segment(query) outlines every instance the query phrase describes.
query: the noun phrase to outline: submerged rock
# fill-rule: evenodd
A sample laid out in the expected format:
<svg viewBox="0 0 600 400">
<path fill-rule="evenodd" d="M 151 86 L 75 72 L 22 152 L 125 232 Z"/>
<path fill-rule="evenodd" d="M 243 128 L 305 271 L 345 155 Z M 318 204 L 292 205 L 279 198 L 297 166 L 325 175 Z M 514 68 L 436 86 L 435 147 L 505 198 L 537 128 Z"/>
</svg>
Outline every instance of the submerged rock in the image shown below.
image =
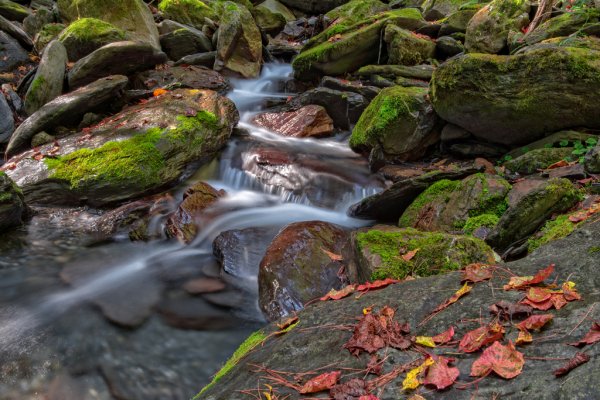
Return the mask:
<svg viewBox="0 0 600 400">
<path fill-rule="evenodd" d="M 8 229 L 22 224 L 26 208 L 23 193 L 4 172 L 0 171 L 0 232 L 3 232 Z"/>
<path fill-rule="evenodd" d="M 285 136 L 298 137 L 311 137 L 326 136 L 332 134 L 334 129 L 333 122 L 323 107 L 315 105 L 307 105 L 295 111 L 276 113 L 262 113 L 255 116 L 251 121 L 257 125 L 281 134 Z"/>
</svg>

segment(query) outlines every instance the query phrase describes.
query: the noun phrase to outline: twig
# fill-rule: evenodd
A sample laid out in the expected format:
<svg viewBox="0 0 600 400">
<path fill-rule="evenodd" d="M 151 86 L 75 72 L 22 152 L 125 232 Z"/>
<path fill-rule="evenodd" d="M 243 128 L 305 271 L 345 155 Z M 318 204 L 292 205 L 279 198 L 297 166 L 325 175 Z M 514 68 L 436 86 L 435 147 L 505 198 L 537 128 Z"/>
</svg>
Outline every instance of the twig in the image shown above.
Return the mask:
<svg viewBox="0 0 600 400">
<path fill-rule="evenodd" d="M 565 335 L 563 336 L 570 336 L 583 322 L 587 319 L 589 315 L 595 307 L 596 305 L 596 303 L 594 303 L 594 304 L 590 306 L 588 310 L 585 314 L 583 318 L 578 322 L 572 330 Z"/>
</svg>

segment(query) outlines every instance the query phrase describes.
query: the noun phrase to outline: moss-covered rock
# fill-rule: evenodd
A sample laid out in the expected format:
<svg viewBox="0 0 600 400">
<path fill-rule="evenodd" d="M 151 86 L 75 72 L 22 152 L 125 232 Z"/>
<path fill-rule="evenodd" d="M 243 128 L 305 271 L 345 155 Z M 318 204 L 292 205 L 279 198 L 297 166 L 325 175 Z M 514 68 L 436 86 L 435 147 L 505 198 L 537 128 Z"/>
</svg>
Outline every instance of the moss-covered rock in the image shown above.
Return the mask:
<svg viewBox="0 0 600 400">
<path fill-rule="evenodd" d="M 372 280 L 389 278 L 402 279 L 408 276 L 419 277 L 434 275 L 459 269 L 471 263 L 479 262 L 488 263 L 494 262 L 495 255 L 491 248 L 481 240 L 473 237 L 462 236 L 436 232 L 424 232 L 410 228 L 403 229 L 384 226 L 377 226 L 366 231 L 360 231 L 354 234 L 354 240 L 357 246 L 359 265 L 361 273 Z M 415 255 L 410 261 L 403 260 L 402 255 L 418 249 Z"/>
<path fill-rule="evenodd" d="M 570 156 L 573 150 L 571 147 L 565 147 L 561 148 L 543 148 L 530 151 L 514 159 L 507 161 L 503 164 L 506 168 L 512 172 L 526 175 L 535 173 L 542 169 L 545 169 L 549 166 Z"/>
<path fill-rule="evenodd" d="M 212 43 L 210 39 L 202 32 L 196 29 L 187 26 L 183 26 L 180 28 L 160 36 L 160 40 L 162 49 L 168 56 L 172 60 L 177 61 L 186 56 L 199 53 L 204 53 L 213 50 Z"/>
<path fill-rule="evenodd" d="M 334 24 L 338 24 L 342 23 L 346 25 L 350 25 L 385 11 L 389 11 L 389 6 L 378 0 L 352 0 L 328 12 L 326 15 Z"/>
<path fill-rule="evenodd" d="M 477 216 L 468 218 L 463 228 L 463 233 L 471 235 L 471 234 L 476 235 L 477 231 L 482 228 L 490 229 L 496 226 L 500 218 L 497 214 L 482 214 Z"/>
<path fill-rule="evenodd" d="M 268 0 L 261 2 L 258 6 L 254 7 L 255 11 L 260 8 L 264 8 L 268 10 L 273 13 L 278 14 L 284 17 L 285 21 L 288 22 L 296 20 L 296 18 L 292 11 L 288 9 L 285 5 L 276 0 Z"/>
<path fill-rule="evenodd" d="M 415 9 L 403 9 L 383 13 L 360 21 L 352 25 L 347 25 L 343 23 L 335 24 L 310 40 L 293 62 L 295 78 L 303 80 L 309 80 L 317 78 L 322 75 L 339 75 L 356 70 L 362 66 L 376 62 L 380 52 L 381 31 L 387 24 L 393 24 L 403 28 L 412 30 L 424 25 L 425 23 L 419 11 Z"/>
<path fill-rule="evenodd" d="M 0 233 L 1 233 L 8 229 L 22 224 L 25 212 L 26 212 L 26 207 L 22 191 L 18 188 L 5 172 L 0 171 Z"/>
<path fill-rule="evenodd" d="M 27 114 L 31 115 L 45 104 L 62 94 L 66 65 L 68 60 L 66 50 L 60 42 L 56 40 L 50 43 L 45 49 L 34 78 L 27 91 L 24 104 Z"/>
<path fill-rule="evenodd" d="M 434 41 L 430 39 L 394 25 L 389 25 L 385 28 L 384 39 L 387 44 L 389 58 L 388 62 L 391 64 L 406 65 L 413 65 L 420 64 L 434 57 L 436 45 Z"/>
<path fill-rule="evenodd" d="M 569 220 L 569 215 L 561 215 L 547 222 L 544 225 L 538 233 L 528 239 L 528 250 L 531 252 L 552 241 L 566 237 L 574 231 L 577 225 Z"/>
<path fill-rule="evenodd" d="M 39 32 L 35 35 L 34 40 L 34 45 L 37 51 L 41 53 L 48 44 L 53 40 L 59 37 L 60 33 L 65 29 L 65 25 L 58 23 L 51 23 L 43 26 Z"/>
<path fill-rule="evenodd" d="M 94 18 L 82 18 L 70 24 L 58 37 L 65 47 L 70 61 L 76 61 L 103 46 L 110 43 L 124 40 L 126 35 L 124 31 L 107 22 Z"/>
<path fill-rule="evenodd" d="M 449 35 L 456 33 L 465 33 L 467 28 L 468 24 L 472 18 L 478 11 L 474 9 L 467 9 L 465 10 L 460 10 L 453 13 L 443 20 L 438 36 L 442 36 Z"/>
<path fill-rule="evenodd" d="M 72 204 L 87 203 L 97 206 L 126 200 L 157 192 L 176 183 L 189 172 L 192 166 L 211 158 L 226 142 L 238 118 L 233 103 L 212 91 L 180 89 L 150 100 L 146 103 L 131 107 L 89 129 L 86 134 L 80 133 L 59 139 L 57 145 L 49 144 L 37 149 L 45 158 L 38 160 L 33 158 L 33 151 L 27 152 L 14 161 L 16 168 L 7 172 L 23 189 L 26 198 L 33 203 L 54 204 Z"/>
<path fill-rule="evenodd" d="M 567 128 L 583 126 L 594 128 L 600 127 L 596 104 L 600 103 L 600 52 L 589 49 L 553 45 L 548 47 L 532 49 L 514 56 L 504 56 L 481 54 L 468 54 L 451 59 L 436 69 L 433 75 L 430 92 L 433 105 L 437 113 L 444 119 L 466 129 L 481 139 L 510 146 L 523 145 L 539 139 L 545 135 Z"/>
<path fill-rule="evenodd" d="M 515 203 L 510 206 L 486 240 L 496 249 L 503 251 L 525 239 L 543 225 L 551 215 L 565 211 L 574 206 L 582 197 L 582 193 L 568 179 L 553 179 L 535 188 L 525 195 L 520 197 Z"/>
<path fill-rule="evenodd" d="M 261 30 L 270 34 L 274 36 L 282 30 L 285 26 L 287 22 L 285 18 L 282 14 L 273 12 L 269 9 L 265 7 L 256 7 L 253 12 L 253 15 L 257 25 Z"/>
<path fill-rule="evenodd" d="M 211 6 L 200 0 L 161 0 L 158 7 L 165 17 L 166 18 L 200 29 L 205 25 L 205 18 L 216 20 L 217 19 L 217 15 Z"/>
<path fill-rule="evenodd" d="M 422 156 L 430 145 L 434 144 L 439 138 L 439 133 L 434 128 L 437 122 L 437 117 L 427 98 L 427 90 L 422 88 L 395 86 L 382 90 L 366 109 L 353 129 L 350 144 L 352 149 L 359 152 L 373 152 L 380 153 L 385 160 L 413 160 Z"/>
<path fill-rule="evenodd" d="M 529 17 L 530 3 L 525 0 L 494 0 L 477 12 L 470 20 L 466 30 L 466 37 L 465 46 L 467 51 L 477 53 L 488 53 L 495 54 L 499 52 L 508 45 L 509 31 L 519 31 L 529 23 Z"/>
<path fill-rule="evenodd" d="M 600 174 L 600 140 L 594 148 L 590 149 L 585 156 L 584 161 L 585 168 L 589 173 L 596 174 Z"/>
<path fill-rule="evenodd" d="M 423 14 L 428 21 L 440 20 L 460 10 L 469 9 L 478 10 L 488 1 L 450 0 L 425 0 L 422 4 Z"/>
<path fill-rule="evenodd" d="M 0 0 L 0 16 L 2 16 L 9 20 L 14 21 L 23 22 L 24 19 L 30 15 L 31 15 L 31 11 L 26 7 L 18 3 L 8 0 Z"/>
</svg>

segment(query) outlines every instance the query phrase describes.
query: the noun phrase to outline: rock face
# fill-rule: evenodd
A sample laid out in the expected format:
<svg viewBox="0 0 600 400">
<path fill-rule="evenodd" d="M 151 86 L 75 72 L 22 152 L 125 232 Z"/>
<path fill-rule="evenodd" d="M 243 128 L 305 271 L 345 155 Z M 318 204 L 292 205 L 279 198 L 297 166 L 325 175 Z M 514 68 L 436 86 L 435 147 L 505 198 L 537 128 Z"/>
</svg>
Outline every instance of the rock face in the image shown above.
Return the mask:
<svg viewBox="0 0 600 400">
<path fill-rule="evenodd" d="M 291 8 L 310 14 L 316 14 L 325 13 L 337 7 L 342 5 L 349 0 L 281 0 L 281 3 Z"/>
<path fill-rule="evenodd" d="M 333 288 L 338 289 L 348 282 L 348 271 L 340 273 L 343 263 L 345 248 L 348 244 L 348 233 L 338 226 L 318 221 L 296 223 L 289 225 L 278 234 L 269 247 L 260 265 L 259 274 L 259 300 L 261 308 L 269 319 L 274 320 L 303 308 L 304 303 L 324 294 Z"/>
<path fill-rule="evenodd" d="M 429 38 L 421 37 L 412 32 L 393 25 L 388 25 L 385 30 L 384 40 L 387 44 L 389 59 L 389 64 L 408 65 L 413 65 L 420 64 L 429 59 L 434 58 L 436 46 L 435 42 Z"/>
<path fill-rule="evenodd" d="M 75 21 L 71 24 L 60 34 L 59 39 L 65 47 L 70 61 L 77 61 L 103 46 L 111 43 L 125 40 L 126 35 L 124 31 L 107 22 L 94 18 L 82 18 Z"/>
<path fill-rule="evenodd" d="M 248 10 L 244 7 L 231 2 L 226 2 L 220 20 L 221 24 L 218 31 L 217 54 L 214 69 L 223 73 L 246 78 L 253 78 L 258 76 L 260 72 L 262 59 L 262 43 L 260 31 L 256 25 L 252 16 Z"/>
<path fill-rule="evenodd" d="M 285 136 L 300 137 L 326 136 L 332 134 L 334 128 L 333 121 L 329 116 L 325 108 L 315 105 L 310 105 L 301 108 L 295 111 L 278 113 L 262 113 L 253 118 L 252 122 L 257 125 L 281 134 Z"/>
<path fill-rule="evenodd" d="M 53 204 L 69 204 L 88 203 L 95 206 L 118 202 L 157 192 L 176 183 L 189 173 L 191 165 L 211 158 L 226 142 L 239 117 L 232 102 L 212 91 L 178 89 L 150 100 L 146 103 L 131 107 L 112 117 L 106 119 L 86 132 L 69 136 L 39 148 L 39 152 L 29 151 L 11 160 L 15 168 L 7 172 L 18 184 L 22 185 L 25 195 L 32 203 Z"/>
<path fill-rule="evenodd" d="M 23 222 L 23 218 L 26 211 L 25 203 L 22 192 L 4 172 L 0 172 L 0 232 L 3 232 L 8 229 L 19 225 Z"/>
<path fill-rule="evenodd" d="M 109 23 L 126 32 L 128 40 L 131 40 L 149 43 L 157 49 L 160 49 L 159 36 L 152 14 L 146 5 L 142 0 L 109 0 L 101 2 L 94 0 L 58 0 L 57 3 L 60 14 L 64 20 L 72 22 L 82 18 L 95 18 Z"/>
<path fill-rule="evenodd" d="M 113 76 L 102 79 L 68 94 L 61 96 L 46 104 L 22 123 L 13 134 L 6 150 L 6 154 L 10 156 L 15 154 L 19 151 L 28 148 L 31 140 L 36 133 L 53 128 L 61 124 L 77 123 L 85 113 L 115 98 L 128 83 L 127 77 L 122 76 Z"/>
<path fill-rule="evenodd" d="M 143 90 L 151 90 L 173 86 L 177 87 L 177 85 L 184 87 L 195 89 L 207 89 L 216 91 L 222 94 L 224 94 L 231 89 L 229 83 L 220 73 L 204 67 L 190 66 L 184 67 L 170 67 L 142 72 L 136 75 L 134 81 L 134 87 Z"/>
<path fill-rule="evenodd" d="M 118 74 L 122 74 L 127 75 L 152 68 L 156 65 L 163 63 L 167 60 L 167 56 L 162 52 L 157 50 L 151 45 L 146 43 L 127 41 L 122 41 L 109 44 L 98 49 L 87 56 L 81 59 L 73 66 L 68 75 L 68 79 L 69 87 L 73 89 L 82 86 L 109 75 Z"/>
<path fill-rule="evenodd" d="M 454 58 L 443 64 L 434 72 L 430 90 L 431 100 L 436 111 L 442 118 L 466 129 L 479 138 L 492 142 L 513 146 L 529 143 L 541 138 L 546 134 L 555 132 L 565 128 L 583 126 L 592 128 L 600 126 L 595 103 L 600 100 L 600 71 L 599 54 L 596 50 L 558 46 L 550 46 L 543 48 L 533 48 L 514 56 L 502 56 L 479 54 L 469 54 Z M 572 104 L 579 104 L 577 112 L 572 111 Z"/>
<path fill-rule="evenodd" d="M 2 91 L 0 91 L 0 143 L 8 142 L 15 129 L 13 113 Z"/>
<path fill-rule="evenodd" d="M 470 20 L 467 27 L 465 45 L 467 51 L 475 53 L 490 53 L 494 54 L 500 52 L 508 43 L 508 36 L 510 31 L 518 31 L 529 24 L 529 17 L 530 3 L 523 0 L 494 0 L 477 12 Z"/>
<path fill-rule="evenodd" d="M 430 145 L 436 143 L 439 139 L 439 133 L 435 128 L 438 118 L 427 98 L 427 90 L 422 88 L 395 86 L 382 90 L 365 111 L 354 128 L 350 140 L 350 145 L 353 150 L 360 152 L 371 152 L 372 159 L 405 161 L 414 160 L 422 156 Z"/>
<path fill-rule="evenodd" d="M 36 73 L 34 78 L 27 92 L 24 103 L 27 114 L 31 115 L 45 104 L 54 99 L 62 94 L 64 83 L 65 69 L 67 62 L 67 53 L 65 48 L 60 42 L 55 40 L 50 43 L 45 49 Z"/>
</svg>

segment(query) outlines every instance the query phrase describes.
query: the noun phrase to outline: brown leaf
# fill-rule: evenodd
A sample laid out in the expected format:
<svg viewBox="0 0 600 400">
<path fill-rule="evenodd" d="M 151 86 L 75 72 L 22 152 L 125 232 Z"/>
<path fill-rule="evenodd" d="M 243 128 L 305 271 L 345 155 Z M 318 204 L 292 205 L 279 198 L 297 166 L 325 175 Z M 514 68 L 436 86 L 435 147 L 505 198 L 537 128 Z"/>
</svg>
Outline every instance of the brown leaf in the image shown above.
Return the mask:
<svg viewBox="0 0 600 400">
<path fill-rule="evenodd" d="M 341 375 L 341 371 L 332 371 L 317 376 L 307 381 L 302 387 L 299 392 L 302 394 L 306 394 L 315 393 L 326 390 L 330 389 L 336 385 Z"/>
<path fill-rule="evenodd" d="M 474 263 L 466 266 L 462 272 L 462 282 L 469 282 L 476 283 L 484 281 L 491 279 L 496 267 L 490 265 L 479 263 Z"/>
<path fill-rule="evenodd" d="M 578 352 L 574 357 L 561 367 L 552 372 L 557 377 L 561 377 L 568 374 L 572 370 L 578 367 L 583 364 L 587 363 L 590 359 L 590 356 L 585 353 Z"/>
<path fill-rule="evenodd" d="M 341 34 L 337 34 L 335 35 L 334 35 L 328 39 L 328 42 L 333 43 L 341 40 L 342 39 L 342 35 Z"/>
<path fill-rule="evenodd" d="M 333 261 L 342 261 L 343 259 L 344 258 L 340 255 L 329 251 L 323 248 L 320 249 Z"/>
<path fill-rule="evenodd" d="M 533 312 L 533 308 L 531 306 L 518 303 L 511 303 L 507 301 L 502 300 L 490 306 L 490 313 L 497 315 L 501 320 L 512 320 L 516 318 L 520 318 L 529 316 Z"/>
<path fill-rule="evenodd" d="M 541 270 L 534 276 L 511 277 L 508 284 L 504 286 L 504 290 L 518 289 L 523 289 L 535 284 L 541 283 L 546 279 L 553 273 L 555 265 L 551 264 L 546 268 Z"/>
<path fill-rule="evenodd" d="M 368 395 L 367 386 L 366 382 L 362 379 L 354 378 L 344 383 L 339 384 L 330 389 L 330 396 L 335 400 L 348 400 L 359 399 L 361 396 Z"/>
<path fill-rule="evenodd" d="M 473 364 L 471 370 L 471 376 L 478 377 L 483 377 L 493 371 L 500 376 L 506 379 L 511 379 L 519 375 L 522 371 L 524 363 L 524 355 L 517 350 L 511 341 L 506 347 L 496 340 L 489 348 L 485 349 L 482 355 Z"/>
<path fill-rule="evenodd" d="M 546 169 L 549 170 L 567 166 L 570 164 L 565 160 L 561 160 L 559 161 L 554 163 L 547 167 Z"/>
<path fill-rule="evenodd" d="M 321 301 L 334 300 L 338 300 L 347 296 L 354 292 L 355 288 L 355 285 L 347 285 L 347 286 L 339 290 L 332 289 L 324 296 L 320 298 Z"/>
<path fill-rule="evenodd" d="M 393 284 L 401 282 L 401 280 L 391 279 L 393 278 L 386 278 L 388 279 L 381 280 L 377 280 L 372 282 L 368 282 L 364 284 L 358 286 L 356 290 L 359 291 L 364 291 L 378 289 L 383 288 L 391 284 Z"/>
<path fill-rule="evenodd" d="M 592 344 L 597 342 L 600 341 L 600 325 L 598 322 L 594 322 L 591 328 L 582 339 L 577 342 L 568 344 L 578 347 L 583 346 L 587 344 Z"/>
<path fill-rule="evenodd" d="M 432 337 L 433 340 L 435 344 L 440 345 L 445 344 L 451 341 L 455 333 L 454 328 L 452 325 L 449 329 L 444 332 Z"/>
<path fill-rule="evenodd" d="M 419 250 L 418 248 L 411 251 L 409 251 L 405 254 L 401 256 L 402 259 L 407 262 L 413 259 L 420 249 Z"/>
<path fill-rule="evenodd" d="M 500 340 L 504 337 L 505 330 L 503 326 L 497 323 L 492 323 L 492 324 L 483 326 L 468 332 L 464 335 L 459 344 L 459 349 L 464 352 L 467 353 L 475 352 L 487 344 Z"/>
<path fill-rule="evenodd" d="M 299 321 L 299 318 L 297 316 L 293 316 L 293 317 L 288 318 L 281 323 L 278 323 L 277 326 L 278 327 L 280 331 L 284 330 L 295 324 Z"/>
</svg>

